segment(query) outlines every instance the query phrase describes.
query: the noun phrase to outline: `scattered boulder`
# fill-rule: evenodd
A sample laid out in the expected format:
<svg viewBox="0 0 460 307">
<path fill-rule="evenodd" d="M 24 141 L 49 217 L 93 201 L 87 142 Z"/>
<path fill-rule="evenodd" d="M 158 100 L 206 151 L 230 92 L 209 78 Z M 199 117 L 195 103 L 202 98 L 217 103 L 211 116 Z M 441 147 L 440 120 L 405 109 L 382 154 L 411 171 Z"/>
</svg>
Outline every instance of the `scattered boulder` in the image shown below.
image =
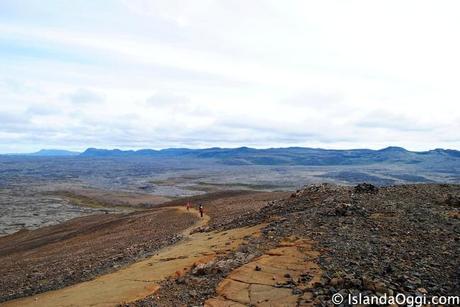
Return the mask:
<svg viewBox="0 0 460 307">
<path fill-rule="evenodd" d="M 226 260 L 221 260 L 216 262 L 212 269 L 213 273 L 227 273 L 232 270 L 232 269 L 236 264 L 236 262 L 234 260 L 230 259 Z"/>
<path fill-rule="evenodd" d="M 362 183 L 357 185 L 354 187 L 354 192 L 359 194 L 360 193 L 376 193 L 378 192 L 378 188 L 375 186 L 371 184 L 366 183 Z"/>
<path fill-rule="evenodd" d="M 186 282 L 186 278 L 183 276 L 181 276 L 177 278 L 176 281 L 177 284 L 185 284 Z"/>
<path fill-rule="evenodd" d="M 212 260 L 211 262 L 205 263 L 201 263 L 194 266 L 191 271 L 193 275 L 198 276 L 202 276 L 207 275 L 210 271 L 210 270 L 214 265 L 215 264 Z"/>
<path fill-rule="evenodd" d="M 210 231 L 210 227 L 208 226 L 200 226 L 202 227 L 198 227 L 194 229 L 190 232 L 190 234 L 199 233 L 208 232 Z"/>
<path fill-rule="evenodd" d="M 330 281 L 330 285 L 334 287 L 342 286 L 344 282 L 345 281 L 341 278 L 332 278 Z"/>
<path fill-rule="evenodd" d="M 452 207 L 460 208 L 460 198 L 459 196 L 455 196 L 451 194 L 448 194 L 444 202 L 448 205 Z"/>
<path fill-rule="evenodd" d="M 343 216 L 350 215 L 351 213 L 350 208 L 351 210 L 351 205 L 349 204 L 340 204 L 336 206 L 334 210 L 334 214 L 338 216 Z"/>
<path fill-rule="evenodd" d="M 375 285 L 373 281 L 369 278 L 365 276 L 363 277 L 362 278 L 362 282 L 363 288 L 367 290 L 374 291 L 375 289 Z"/>
<path fill-rule="evenodd" d="M 417 288 L 417 292 L 424 295 L 428 294 L 428 291 L 424 288 Z"/>
</svg>

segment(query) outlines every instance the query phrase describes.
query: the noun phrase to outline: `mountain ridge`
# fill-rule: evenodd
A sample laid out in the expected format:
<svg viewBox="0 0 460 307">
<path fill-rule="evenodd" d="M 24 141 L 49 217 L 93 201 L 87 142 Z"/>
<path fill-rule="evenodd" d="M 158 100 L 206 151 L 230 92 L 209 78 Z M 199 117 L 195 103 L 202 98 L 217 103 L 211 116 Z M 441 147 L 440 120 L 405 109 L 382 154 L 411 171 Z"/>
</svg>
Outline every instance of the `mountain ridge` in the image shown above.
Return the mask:
<svg viewBox="0 0 460 307">
<path fill-rule="evenodd" d="M 132 157 L 174 159 L 200 159 L 215 160 L 222 164 L 231 165 L 296 165 L 315 166 L 338 165 L 366 165 L 379 163 L 404 164 L 414 164 L 425 163 L 429 165 L 447 162 L 460 165 L 460 151 L 451 149 L 443 149 L 439 148 L 425 151 L 411 151 L 402 147 L 391 146 L 380 149 L 368 149 L 364 148 L 352 149 L 330 149 L 303 147 L 264 148 L 260 149 L 248 147 L 226 148 L 215 147 L 198 149 L 184 148 L 146 149 L 132 150 L 89 148 L 82 152 L 77 152 L 55 149 L 43 149 L 37 152 L 28 154 L 14 154 L 21 156 L 46 157 L 112 158 L 123 157 L 128 158 Z"/>
<path fill-rule="evenodd" d="M 255 148 L 243 146 L 244 147 L 236 147 L 232 148 L 220 147 L 198 148 L 197 149 L 180 147 L 182 148 L 177 148 L 173 147 L 161 149 L 150 149 L 146 148 L 135 150 L 124 150 L 116 148 L 111 149 L 91 147 L 80 153 L 81 156 L 98 155 L 117 155 L 121 154 L 126 155 L 132 154 L 133 155 L 159 154 L 172 153 L 177 153 L 206 152 L 271 152 L 288 151 L 292 152 L 299 151 L 312 151 L 335 152 L 403 152 L 420 154 L 437 153 L 444 153 L 456 155 L 460 150 L 437 148 L 424 151 L 414 151 L 408 150 L 402 147 L 394 146 L 390 146 L 380 149 L 357 148 L 345 149 L 328 149 L 316 147 L 300 147 L 296 146 L 292 147 L 279 147 Z"/>
<path fill-rule="evenodd" d="M 312 165 L 316 166 L 331 165 L 362 165 L 378 163 L 392 163 L 415 164 L 426 162 L 429 163 L 438 163 L 448 161 L 457 161 L 460 157 L 460 151 L 448 149 L 437 149 L 425 151 L 410 151 L 400 147 L 392 146 L 377 150 L 367 149 L 350 149 L 346 150 L 299 147 L 273 148 L 259 149 L 247 147 L 229 148 L 218 148 L 218 147 L 199 149 L 179 148 L 170 148 L 159 150 L 150 149 L 130 150 L 89 148 L 78 156 L 81 157 L 137 157 L 172 158 L 213 159 L 218 161 L 223 164 L 232 165 Z"/>
</svg>

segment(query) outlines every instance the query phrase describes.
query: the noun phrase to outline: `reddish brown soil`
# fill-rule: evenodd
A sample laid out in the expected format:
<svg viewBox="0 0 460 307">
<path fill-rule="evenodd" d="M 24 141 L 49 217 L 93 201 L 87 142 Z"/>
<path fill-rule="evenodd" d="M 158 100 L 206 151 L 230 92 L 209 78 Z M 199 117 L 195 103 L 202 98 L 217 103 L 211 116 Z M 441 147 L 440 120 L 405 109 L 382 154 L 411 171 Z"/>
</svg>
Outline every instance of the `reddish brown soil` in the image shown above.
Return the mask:
<svg viewBox="0 0 460 307">
<path fill-rule="evenodd" d="M 220 224 L 225 224 L 233 220 L 240 215 L 258 211 L 265 206 L 271 201 L 283 199 L 289 196 L 292 192 L 265 192 L 243 191 L 224 191 L 220 192 L 210 193 L 187 198 L 183 198 L 162 204 L 161 206 L 173 206 L 182 205 L 189 201 L 191 202 L 192 206 L 196 207 L 200 204 L 204 205 L 205 213 L 211 217 L 210 228 Z"/>
<path fill-rule="evenodd" d="M 170 198 L 149 194 L 128 192 L 110 191 L 94 189 L 80 188 L 68 188 L 55 191 L 51 193 L 68 199 L 72 204 L 84 206 L 97 207 L 123 207 L 146 208 L 150 208 L 170 200 Z"/>
<path fill-rule="evenodd" d="M 194 214 L 182 214 L 172 206 L 183 205 L 190 200 L 193 206 L 204 204 L 206 214 L 211 217 L 210 226 L 227 222 L 242 214 L 257 211 L 270 201 L 282 198 L 289 194 L 284 192 L 265 192 L 231 191 L 229 192 L 220 192 L 175 200 L 164 204 L 159 208 L 125 214 L 105 214 L 88 216 L 74 219 L 61 224 L 30 231 L 22 231 L 9 236 L 0 238 L 0 273 L 3 277 L 0 282 L 0 302 L 16 298 L 56 289 L 90 279 L 107 272 L 113 271 L 122 266 L 136 261 L 152 254 L 161 247 L 175 243 L 180 239 L 179 233 L 193 224 L 196 220 Z M 112 197 L 106 195 L 101 199 L 101 195 L 85 194 L 85 198 L 93 199 L 97 202 L 106 201 Z"/>
<path fill-rule="evenodd" d="M 96 215 L 78 218 L 59 225 L 47 227 L 32 231 L 21 231 L 12 235 L 0 238 L 0 274 L 2 278 L 0 282 L 0 302 L 6 300 L 59 288 L 85 280 L 115 269 L 120 266 L 132 262 L 149 255 L 159 248 L 175 242 L 180 238 L 176 235 L 196 222 L 196 215 L 180 212 L 174 208 L 163 208 L 161 209 L 144 211 L 127 214 L 110 214 Z"/>
</svg>

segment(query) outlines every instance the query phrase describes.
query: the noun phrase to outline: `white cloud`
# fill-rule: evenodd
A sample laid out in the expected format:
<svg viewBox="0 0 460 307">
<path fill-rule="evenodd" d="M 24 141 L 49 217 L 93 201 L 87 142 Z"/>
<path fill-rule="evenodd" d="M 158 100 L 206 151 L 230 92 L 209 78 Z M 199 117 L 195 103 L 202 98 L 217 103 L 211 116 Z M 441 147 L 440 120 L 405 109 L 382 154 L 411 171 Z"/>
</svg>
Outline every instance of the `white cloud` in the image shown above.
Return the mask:
<svg viewBox="0 0 460 307">
<path fill-rule="evenodd" d="M 187 97 L 179 95 L 173 93 L 163 92 L 157 92 L 146 100 L 147 102 L 153 106 L 158 107 L 166 106 L 167 107 L 173 107 L 175 106 L 182 107 L 188 104 L 189 103 L 189 99 Z"/>
<path fill-rule="evenodd" d="M 436 3 L 429 1 L 387 1 L 379 3 L 364 1 L 221 1 L 213 0 L 181 1 L 157 1 L 135 0 L 114 2 L 108 7 L 97 3 L 78 2 L 68 11 L 62 3 L 49 0 L 37 5 L 32 2 L 0 2 L 0 64 L 0 112 L 28 120 L 0 125 L 0 151 L 8 151 L 6 144 L 19 135 L 23 150 L 36 149 L 53 143 L 54 147 L 83 148 L 89 146 L 111 147 L 226 146 L 254 145 L 259 147 L 294 145 L 328 147 L 382 147 L 396 144 L 413 150 L 440 147 L 460 148 L 457 134 L 460 114 L 457 75 L 460 68 L 460 42 L 455 39 L 460 29 L 460 22 L 456 15 L 460 5 L 455 0 Z M 47 132 L 47 139 L 39 137 L 34 130 Z"/>
<path fill-rule="evenodd" d="M 71 93 L 64 95 L 64 98 L 66 98 L 73 103 L 79 104 L 83 104 L 98 103 L 104 101 L 104 98 L 98 93 L 92 90 L 80 88 L 75 91 Z"/>
</svg>

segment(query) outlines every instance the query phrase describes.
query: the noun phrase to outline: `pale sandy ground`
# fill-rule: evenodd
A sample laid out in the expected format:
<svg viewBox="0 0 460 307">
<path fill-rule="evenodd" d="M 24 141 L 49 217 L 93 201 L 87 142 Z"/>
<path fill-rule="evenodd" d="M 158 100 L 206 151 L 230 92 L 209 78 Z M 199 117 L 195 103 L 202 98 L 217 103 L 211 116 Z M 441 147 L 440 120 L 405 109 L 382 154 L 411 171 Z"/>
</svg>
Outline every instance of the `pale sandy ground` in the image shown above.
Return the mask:
<svg viewBox="0 0 460 307">
<path fill-rule="evenodd" d="M 311 299 L 312 294 L 309 290 L 313 287 L 314 283 L 319 281 L 321 276 L 322 271 L 315 261 L 320 254 L 314 250 L 312 242 L 296 238 L 288 238 L 276 248 L 270 250 L 265 254 L 255 260 L 240 267 L 231 272 L 217 287 L 217 296 L 206 301 L 204 307 L 231 307 L 256 306 L 260 307 L 279 306 L 296 306 L 299 296 L 293 294 L 291 289 L 277 286 L 290 279 L 297 281 L 304 276 L 308 276 L 308 280 L 304 283 L 299 283 L 298 289 L 306 290 L 302 297 L 305 300 Z"/>
<path fill-rule="evenodd" d="M 180 274 L 190 269 L 195 263 L 207 262 L 219 254 L 228 252 L 242 243 L 245 236 L 255 235 L 263 225 L 249 228 L 241 228 L 219 233 L 200 233 L 190 234 L 191 230 L 209 223 L 209 217 L 205 215 L 198 223 L 183 232 L 187 238 L 175 245 L 162 249 L 155 255 L 147 259 L 131 265 L 116 272 L 98 277 L 93 280 L 74 285 L 69 287 L 7 302 L 2 306 L 45 306 L 49 307 L 58 306 L 114 306 L 121 303 L 130 302 L 143 298 L 154 293 L 159 287 L 159 282 L 170 276 Z M 179 210 L 187 210 L 183 207 L 178 207 Z M 197 210 L 191 209 L 197 214 Z"/>
</svg>

